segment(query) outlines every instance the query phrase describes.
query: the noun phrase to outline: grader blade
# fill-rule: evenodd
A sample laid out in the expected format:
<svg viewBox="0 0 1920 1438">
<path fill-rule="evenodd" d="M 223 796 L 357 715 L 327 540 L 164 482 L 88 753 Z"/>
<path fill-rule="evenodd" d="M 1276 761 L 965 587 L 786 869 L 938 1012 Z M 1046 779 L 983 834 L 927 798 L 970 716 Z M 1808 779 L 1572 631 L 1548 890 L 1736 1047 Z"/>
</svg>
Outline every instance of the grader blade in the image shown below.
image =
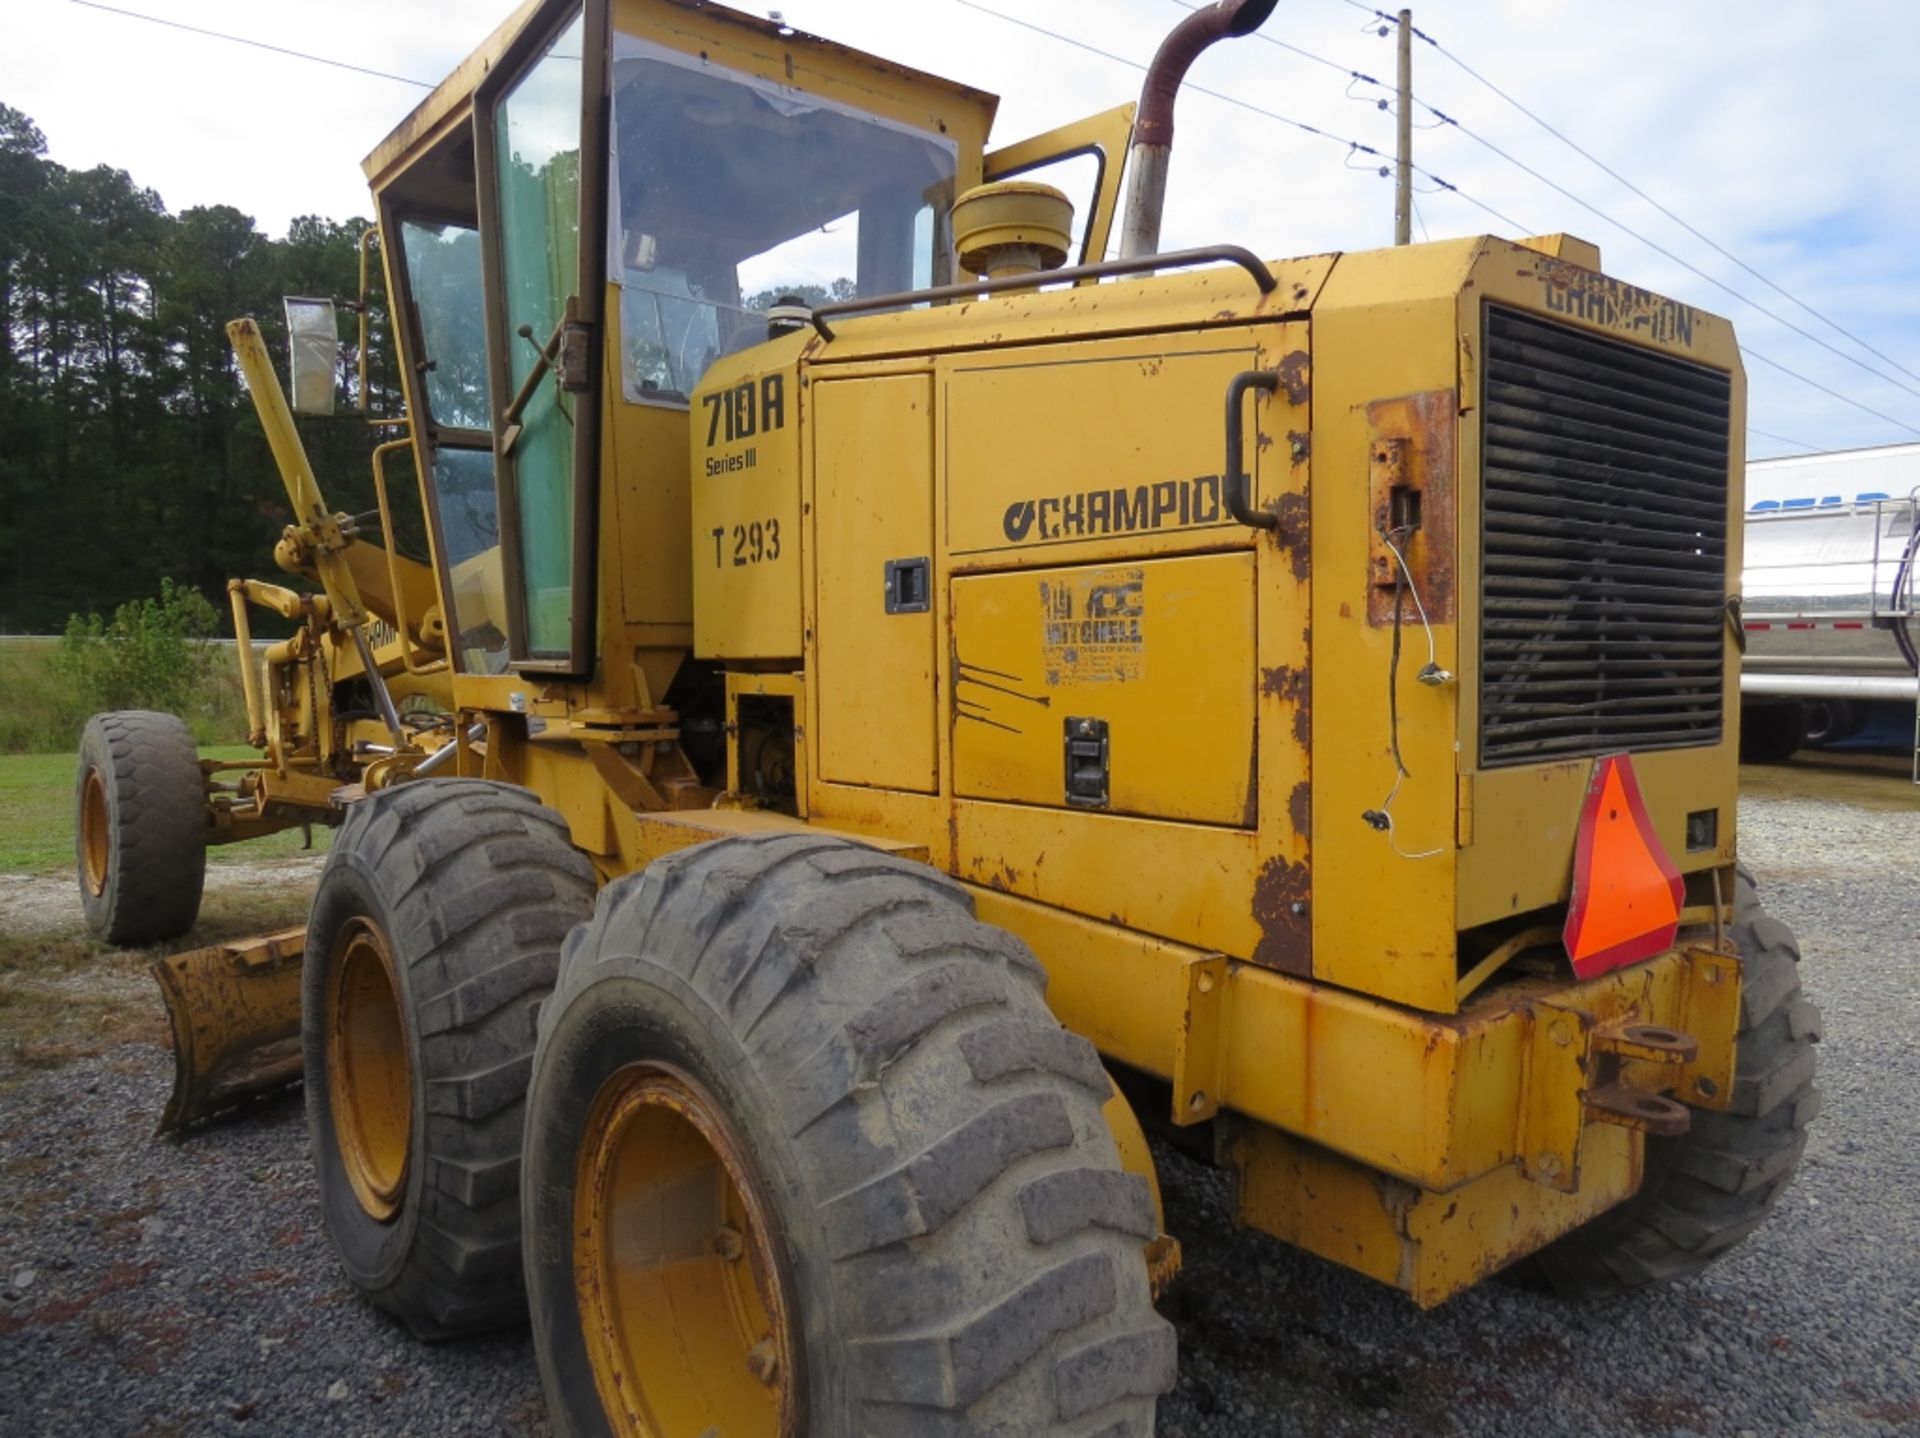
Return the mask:
<svg viewBox="0 0 1920 1438">
<path fill-rule="evenodd" d="M 295 1081 L 301 1075 L 301 978 L 305 931 L 298 927 L 255 938 L 179 953 L 152 965 L 169 1014 L 176 1065 L 175 1083 L 157 1129 L 162 1134 L 180 1131 L 251 1095 Z"/>
</svg>

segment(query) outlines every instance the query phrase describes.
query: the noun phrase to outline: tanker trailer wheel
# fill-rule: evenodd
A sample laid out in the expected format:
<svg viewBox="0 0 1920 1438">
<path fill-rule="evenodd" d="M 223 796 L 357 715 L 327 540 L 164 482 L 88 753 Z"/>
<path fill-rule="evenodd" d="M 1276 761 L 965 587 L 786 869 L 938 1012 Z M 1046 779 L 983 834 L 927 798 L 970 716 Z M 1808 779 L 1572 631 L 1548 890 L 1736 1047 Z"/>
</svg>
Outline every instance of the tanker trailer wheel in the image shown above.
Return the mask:
<svg viewBox="0 0 1920 1438">
<path fill-rule="evenodd" d="M 478 780 L 436 779 L 387 789 L 352 805 L 329 853 L 312 905 L 303 971 L 302 1028 L 308 1125 L 328 1234 L 355 1287 L 423 1338 L 440 1339 L 504 1326 L 524 1319 L 518 1166 L 537 1007 L 551 989 L 563 938 L 592 911 L 593 872 L 570 842 L 564 820 L 523 789 Z"/>
<path fill-rule="evenodd" d="M 1733 1100 L 1727 1112 L 1694 1111 L 1690 1132 L 1676 1139 L 1648 1138 L 1642 1187 L 1632 1198 L 1543 1249 L 1516 1270 L 1516 1277 L 1541 1283 L 1571 1298 L 1606 1297 L 1693 1274 L 1737 1245 L 1759 1226 L 1792 1179 L 1820 1100 L 1813 1082 L 1821 1016 L 1802 994 L 1798 977 L 1799 948 L 1790 928 L 1761 909 L 1752 876 L 1742 867 L 1736 873 L 1732 937 L 1742 960 L 1741 1016 Z"/>
<path fill-rule="evenodd" d="M 147 711 L 122 711 L 91 716 L 83 729 L 76 780 L 76 868 L 86 922 L 93 935 L 115 946 L 139 946 L 175 938 L 189 931 L 197 917 L 204 885 L 208 813 L 206 785 L 193 737 L 186 724 L 173 714 Z"/>
<path fill-rule="evenodd" d="M 1045 975 L 1018 939 L 975 920 L 965 892 L 930 869 L 855 844 L 805 833 L 724 840 L 677 852 L 603 890 L 592 923 L 570 938 L 554 995 L 544 1008 L 530 1091 L 523 1184 L 529 1301 L 548 1410 L 558 1434 L 960 1438 L 964 1435 L 1146 1435 L 1176 1369 L 1174 1332 L 1151 1308 L 1142 1243 L 1158 1233 L 1147 1181 L 1123 1171 L 1101 1109 L 1113 1090 L 1092 1046 L 1061 1028 L 1044 1002 Z"/>
</svg>

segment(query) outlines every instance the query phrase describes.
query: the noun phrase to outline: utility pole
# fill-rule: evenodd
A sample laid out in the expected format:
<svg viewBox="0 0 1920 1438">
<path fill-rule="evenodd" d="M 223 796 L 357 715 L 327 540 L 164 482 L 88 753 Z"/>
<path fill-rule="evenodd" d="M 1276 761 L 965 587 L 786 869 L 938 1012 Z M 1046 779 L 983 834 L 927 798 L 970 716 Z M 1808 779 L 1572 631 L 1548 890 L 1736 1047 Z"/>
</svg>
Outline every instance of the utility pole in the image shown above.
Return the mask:
<svg viewBox="0 0 1920 1438">
<path fill-rule="evenodd" d="M 1397 246 L 1411 243 L 1412 206 L 1411 166 L 1412 36 L 1411 10 L 1402 8 L 1398 13 L 1397 134 L 1397 158 L 1395 183 L 1394 242 Z"/>
</svg>

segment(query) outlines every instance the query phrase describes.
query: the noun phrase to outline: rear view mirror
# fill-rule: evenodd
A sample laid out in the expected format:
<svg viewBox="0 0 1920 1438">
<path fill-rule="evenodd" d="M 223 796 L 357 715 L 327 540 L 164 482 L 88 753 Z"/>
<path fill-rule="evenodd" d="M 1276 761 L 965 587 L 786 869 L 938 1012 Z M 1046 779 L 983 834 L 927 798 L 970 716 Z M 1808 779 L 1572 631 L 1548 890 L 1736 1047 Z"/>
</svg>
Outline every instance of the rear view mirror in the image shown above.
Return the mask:
<svg viewBox="0 0 1920 1438">
<path fill-rule="evenodd" d="M 296 414 L 331 415 L 335 412 L 338 364 L 340 350 L 334 303 L 328 299 L 289 297 L 284 300 L 289 340 L 291 380 L 291 407 Z"/>
</svg>

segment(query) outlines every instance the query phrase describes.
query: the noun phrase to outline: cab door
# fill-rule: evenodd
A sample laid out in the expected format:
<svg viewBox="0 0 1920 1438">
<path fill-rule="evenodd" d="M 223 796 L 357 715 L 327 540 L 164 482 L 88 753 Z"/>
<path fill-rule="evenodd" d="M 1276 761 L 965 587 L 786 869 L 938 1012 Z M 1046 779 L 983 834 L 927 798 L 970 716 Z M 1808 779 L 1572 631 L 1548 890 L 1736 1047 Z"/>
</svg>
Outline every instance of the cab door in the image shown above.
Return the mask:
<svg viewBox="0 0 1920 1438">
<path fill-rule="evenodd" d="M 556 0 L 540 8 L 477 94 L 475 133 L 479 206 L 486 273 L 495 455 L 512 667 L 517 671 L 584 677 L 591 672 L 594 652 L 595 504 L 606 143 L 603 99 L 608 11 L 604 0 Z"/>
</svg>

